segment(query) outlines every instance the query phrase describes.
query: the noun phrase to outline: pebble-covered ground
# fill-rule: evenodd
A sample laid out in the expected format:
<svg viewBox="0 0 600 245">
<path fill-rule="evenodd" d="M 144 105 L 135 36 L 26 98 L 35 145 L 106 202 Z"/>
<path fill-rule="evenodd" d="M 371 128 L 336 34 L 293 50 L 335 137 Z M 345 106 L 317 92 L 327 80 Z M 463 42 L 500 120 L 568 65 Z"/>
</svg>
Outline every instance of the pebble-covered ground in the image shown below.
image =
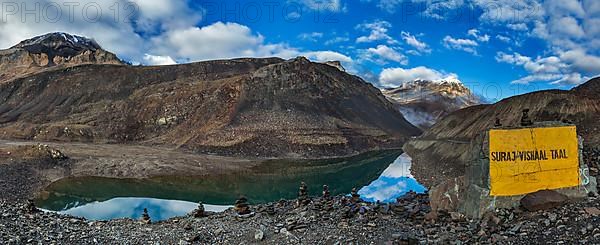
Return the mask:
<svg viewBox="0 0 600 245">
<path fill-rule="evenodd" d="M 332 209 L 328 211 L 321 198 L 313 198 L 311 203 L 305 206 L 298 206 L 296 201 L 282 201 L 271 206 L 261 205 L 252 207 L 255 215 L 248 218 L 241 218 L 232 210 L 199 218 L 191 216 L 176 218 L 166 221 L 148 224 L 133 220 L 117 220 L 105 222 L 91 221 L 52 213 L 32 212 L 26 203 L 0 201 L 0 240 L 4 244 L 249 244 L 257 243 L 270 244 L 472 244 L 479 243 L 524 244 L 541 243 L 564 244 L 600 244 L 600 206 L 596 197 L 584 202 L 568 204 L 562 207 L 547 211 L 527 212 L 520 210 L 500 210 L 494 215 L 489 215 L 480 221 L 469 221 L 456 214 L 440 214 L 437 221 L 430 221 L 425 218 L 429 209 L 426 196 L 408 196 L 404 201 L 389 205 L 361 203 L 355 205 L 343 204 L 344 197 L 334 198 Z"/>
</svg>

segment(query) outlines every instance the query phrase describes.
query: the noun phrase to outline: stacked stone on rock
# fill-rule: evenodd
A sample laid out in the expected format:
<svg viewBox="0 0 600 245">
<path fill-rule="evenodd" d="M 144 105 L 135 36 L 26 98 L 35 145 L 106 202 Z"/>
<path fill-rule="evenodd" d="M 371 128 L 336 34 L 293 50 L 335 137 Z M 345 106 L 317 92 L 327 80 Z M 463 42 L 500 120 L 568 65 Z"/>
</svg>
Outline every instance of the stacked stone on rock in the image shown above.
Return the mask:
<svg viewBox="0 0 600 245">
<path fill-rule="evenodd" d="M 298 206 L 302 206 L 307 205 L 310 203 L 310 200 L 308 196 L 308 190 L 307 186 L 305 182 L 301 182 L 299 189 L 298 197 L 297 201 Z"/>
<path fill-rule="evenodd" d="M 142 223 L 149 224 L 151 223 L 151 218 L 148 213 L 148 210 L 145 208 L 144 207 L 143 213 L 141 219 Z"/>
<path fill-rule="evenodd" d="M 207 215 L 205 211 L 205 208 L 202 201 L 198 203 L 198 207 L 195 211 L 194 209 L 193 215 L 195 218 L 199 218 L 206 217 Z"/>
<path fill-rule="evenodd" d="M 361 202 L 360 195 L 359 196 L 358 192 L 356 188 L 353 188 L 351 192 L 351 197 L 350 202 L 354 204 Z"/>
<path fill-rule="evenodd" d="M 275 204 L 271 203 L 269 203 L 266 207 L 265 212 L 269 215 L 275 215 L 276 213 L 275 208 Z"/>
<path fill-rule="evenodd" d="M 330 199 L 331 197 L 331 196 L 328 185 L 323 185 L 323 187 L 322 198 L 326 199 Z"/>
<path fill-rule="evenodd" d="M 38 210 L 33 200 L 29 199 L 30 200 L 27 200 L 26 208 L 27 212 L 31 214 L 34 213 L 39 212 L 39 208 Z"/>
<path fill-rule="evenodd" d="M 334 208 L 334 204 L 335 204 L 333 199 L 328 199 L 324 202 L 323 206 L 323 210 L 328 211 L 332 211 Z"/>
<path fill-rule="evenodd" d="M 247 215 L 251 214 L 250 205 L 248 204 L 248 200 L 246 197 L 242 196 L 235 202 L 234 207 L 234 209 L 238 215 Z"/>
<path fill-rule="evenodd" d="M 323 200 L 318 200 L 313 202 L 312 201 L 311 209 L 317 212 L 319 212 L 323 210 Z"/>
</svg>

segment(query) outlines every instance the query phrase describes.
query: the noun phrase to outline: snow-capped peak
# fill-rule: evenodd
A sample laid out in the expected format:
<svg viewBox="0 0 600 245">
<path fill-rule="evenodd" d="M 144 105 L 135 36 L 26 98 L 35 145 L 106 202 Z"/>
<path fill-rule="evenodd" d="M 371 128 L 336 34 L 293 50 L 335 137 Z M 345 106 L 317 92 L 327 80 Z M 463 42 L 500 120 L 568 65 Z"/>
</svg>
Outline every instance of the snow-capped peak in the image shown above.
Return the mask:
<svg viewBox="0 0 600 245">
<path fill-rule="evenodd" d="M 445 87 L 454 89 L 463 90 L 468 90 L 462 82 L 455 76 L 448 76 L 448 77 L 436 80 L 428 80 L 418 79 L 411 81 L 404 82 L 400 87 L 388 89 L 383 90 L 413 89 L 417 87 L 434 87 L 438 90 Z"/>
<path fill-rule="evenodd" d="M 24 40 L 11 48 L 11 53 L 27 55 L 40 55 L 40 61 L 36 61 L 34 65 L 39 65 L 42 63 L 41 67 L 48 67 L 61 64 L 70 65 L 68 66 L 87 63 L 102 64 L 124 64 L 116 55 L 102 49 L 100 45 L 92 39 L 61 32 L 54 32 Z M 14 62 L 18 62 L 16 59 Z"/>
<path fill-rule="evenodd" d="M 416 80 L 403 83 L 400 87 L 391 89 L 383 89 L 383 94 L 398 107 L 399 111 L 412 123 L 422 128 L 427 128 L 434 124 L 440 118 L 456 110 L 481 103 L 481 99 L 470 91 L 456 76 L 449 76 L 445 78 L 436 80 Z"/>
<path fill-rule="evenodd" d="M 85 37 L 73 35 L 67 33 L 61 32 L 53 32 L 55 33 L 50 33 L 25 40 L 14 46 L 13 48 L 24 48 L 40 46 L 54 47 L 65 46 L 71 46 L 76 49 L 84 49 L 97 50 L 102 48 L 93 40 Z"/>
</svg>

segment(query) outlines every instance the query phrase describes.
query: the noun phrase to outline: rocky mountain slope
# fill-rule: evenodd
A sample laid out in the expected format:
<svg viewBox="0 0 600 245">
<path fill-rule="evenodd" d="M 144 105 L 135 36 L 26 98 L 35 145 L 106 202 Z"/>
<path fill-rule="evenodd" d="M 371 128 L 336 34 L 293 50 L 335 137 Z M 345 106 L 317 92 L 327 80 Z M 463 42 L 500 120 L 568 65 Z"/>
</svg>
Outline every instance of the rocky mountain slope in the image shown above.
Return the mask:
<svg viewBox="0 0 600 245">
<path fill-rule="evenodd" d="M 541 91 L 508 98 L 492 105 L 482 105 L 471 107 L 457 111 L 442 119 L 420 137 L 407 143 L 404 148 L 413 159 L 413 175 L 423 183 L 429 186 L 437 185 L 443 179 L 458 177 L 464 174 L 464 165 L 470 155 L 469 141 L 478 134 L 489 128 L 493 127 L 497 117 L 504 126 L 519 125 L 523 109 L 530 109 L 529 115 L 535 122 L 548 121 L 559 121 L 572 122 L 578 126 L 578 134 L 584 138 L 586 147 L 600 147 L 600 97 L 596 96 L 600 93 L 600 78 L 595 78 L 580 86 L 569 91 L 555 90 Z"/>
<path fill-rule="evenodd" d="M 420 130 L 411 125 L 376 88 L 358 77 L 350 75 L 330 65 L 313 63 L 301 57 L 286 61 L 279 58 L 222 60 L 172 66 L 150 67 L 136 67 L 124 65 L 89 64 L 59 69 L 52 69 L 8 81 L 0 85 L 0 137 L 5 138 L 94 142 L 159 144 L 181 147 L 198 152 L 228 155 L 271 157 L 317 157 L 346 155 L 383 148 L 398 148 L 411 136 L 420 134 Z M 52 48 L 47 54 L 59 52 Z"/>
<path fill-rule="evenodd" d="M 430 128 L 436 122 L 445 116 L 457 110 L 482 103 L 481 99 L 475 95 L 461 82 L 457 79 L 446 79 L 437 81 L 418 80 L 407 82 L 397 88 L 383 90 L 384 94 L 412 124 L 424 129 Z"/>
<path fill-rule="evenodd" d="M 104 50 L 93 40 L 83 37 L 72 35 L 65 33 L 50 33 L 45 35 L 22 41 L 18 44 L 6 50 L 0 50 L 0 83 L 14 78 L 28 75 L 49 69 L 60 69 L 71 66 L 86 64 L 124 64 L 116 55 Z"/>
</svg>

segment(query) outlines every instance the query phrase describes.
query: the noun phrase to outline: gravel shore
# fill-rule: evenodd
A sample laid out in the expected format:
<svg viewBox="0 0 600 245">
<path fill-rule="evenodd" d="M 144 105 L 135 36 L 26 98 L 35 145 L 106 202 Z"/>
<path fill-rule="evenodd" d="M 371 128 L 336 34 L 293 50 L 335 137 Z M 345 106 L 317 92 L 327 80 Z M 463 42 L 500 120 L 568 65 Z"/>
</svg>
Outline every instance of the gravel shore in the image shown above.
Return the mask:
<svg viewBox="0 0 600 245">
<path fill-rule="evenodd" d="M 461 244 L 483 243 L 520 244 L 545 243 L 566 244 L 596 244 L 600 242 L 600 211 L 597 198 L 593 198 L 583 203 L 569 204 L 553 210 L 530 213 L 519 210 L 500 210 L 480 221 L 467 221 L 457 214 L 440 214 L 436 222 L 425 220 L 428 209 L 426 196 L 415 196 L 391 205 L 381 205 L 366 203 L 358 204 L 358 212 L 349 211 L 351 206 L 341 204 L 344 197 L 335 197 L 333 209 L 325 210 L 321 199 L 313 198 L 311 204 L 298 207 L 296 201 L 282 201 L 274 205 L 274 212 L 269 212 L 266 205 L 253 206 L 255 215 L 248 218 L 240 218 L 231 210 L 201 218 L 189 216 L 148 224 L 133 220 L 116 220 L 105 222 L 91 221 L 47 212 L 30 212 L 25 203 L 0 201 L 0 241 L 9 244 L 252 244 L 256 243 L 269 244 Z"/>
</svg>

